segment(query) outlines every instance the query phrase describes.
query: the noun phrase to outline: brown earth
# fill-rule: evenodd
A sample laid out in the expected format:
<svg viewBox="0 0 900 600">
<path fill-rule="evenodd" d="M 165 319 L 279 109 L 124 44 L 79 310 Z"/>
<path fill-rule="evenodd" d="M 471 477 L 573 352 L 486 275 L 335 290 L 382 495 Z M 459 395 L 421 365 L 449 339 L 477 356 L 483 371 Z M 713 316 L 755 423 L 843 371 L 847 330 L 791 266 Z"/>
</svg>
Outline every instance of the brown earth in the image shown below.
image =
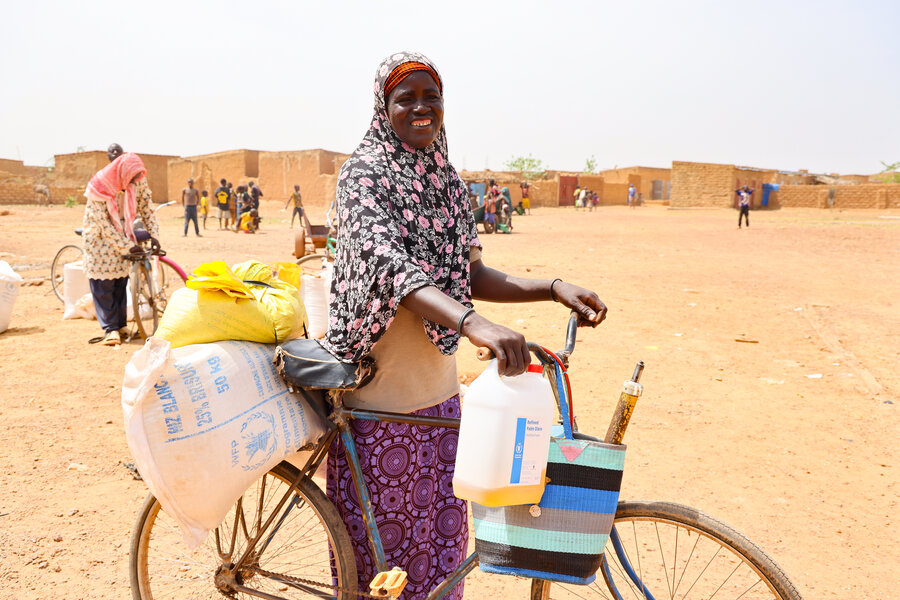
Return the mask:
<svg viewBox="0 0 900 600">
<path fill-rule="evenodd" d="M 774 556 L 806 598 L 885 598 L 898 596 L 898 408 L 900 397 L 900 224 L 898 211 L 787 210 L 751 213 L 752 229 L 737 230 L 735 212 L 720 209 L 680 211 L 651 206 L 635 210 L 611 206 L 589 213 L 543 208 L 516 220 L 515 235 L 483 235 L 486 262 L 515 274 L 577 281 L 598 291 L 611 310 L 601 329 L 581 332 L 571 371 L 581 430 L 603 433 L 622 384 L 639 358 L 645 361 L 644 392 L 625 440 L 630 446 L 622 498 L 667 499 L 698 507 L 742 530 Z M 22 287 L 10 329 L 0 336 L 0 598 L 130 598 L 127 567 L 129 535 L 146 488 L 121 465 L 130 458 L 122 430 L 119 390 L 124 364 L 139 346 L 136 342 L 114 349 L 85 343 L 100 331 L 94 321 L 61 321 L 62 306 L 46 283 Z M 181 237 L 178 210 L 164 208 L 162 242 L 174 259 L 189 269 L 208 259 L 289 261 L 293 241 L 281 211 L 271 202 L 262 209 L 270 218 L 256 237 L 217 231 L 213 218 L 204 238 Z M 0 258 L 18 267 L 26 278 L 46 277 L 56 248 L 76 240 L 71 230 L 81 222 L 81 208 L 14 206 L 0 210 Z M 549 346 L 560 346 L 567 312 L 551 303 L 529 305 L 479 305 L 479 311 Z M 469 582 L 467 597 L 477 598 L 504 589 L 499 597 L 525 597 L 526 581 L 478 575 Z M 471 379 L 480 369 L 469 345 L 460 353 L 460 374 Z"/>
</svg>

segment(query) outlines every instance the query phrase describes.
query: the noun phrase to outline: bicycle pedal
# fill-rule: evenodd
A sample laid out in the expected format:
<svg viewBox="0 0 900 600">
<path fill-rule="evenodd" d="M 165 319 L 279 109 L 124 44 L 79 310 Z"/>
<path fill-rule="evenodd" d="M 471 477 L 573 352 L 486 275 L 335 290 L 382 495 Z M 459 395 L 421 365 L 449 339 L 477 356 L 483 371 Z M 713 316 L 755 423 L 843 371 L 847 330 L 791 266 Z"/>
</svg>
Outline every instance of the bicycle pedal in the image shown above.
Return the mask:
<svg viewBox="0 0 900 600">
<path fill-rule="evenodd" d="M 401 594 L 407 583 L 407 573 L 398 567 L 394 567 L 391 571 L 384 572 L 380 572 L 375 576 L 370 584 L 370 590 L 371 594 L 378 597 L 393 598 L 397 598 Z"/>
</svg>

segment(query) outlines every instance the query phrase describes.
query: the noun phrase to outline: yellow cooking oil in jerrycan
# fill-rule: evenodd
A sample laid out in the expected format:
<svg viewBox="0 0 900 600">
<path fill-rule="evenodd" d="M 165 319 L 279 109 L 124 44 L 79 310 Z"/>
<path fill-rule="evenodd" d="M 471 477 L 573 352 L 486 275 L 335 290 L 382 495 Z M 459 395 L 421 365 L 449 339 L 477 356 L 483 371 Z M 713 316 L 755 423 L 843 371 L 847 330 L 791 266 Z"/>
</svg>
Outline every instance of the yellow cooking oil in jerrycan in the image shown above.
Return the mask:
<svg viewBox="0 0 900 600">
<path fill-rule="evenodd" d="M 491 360 L 482 374 L 472 382 L 464 398 L 463 403 L 454 475 L 452 483 L 455 496 L 487 506 L 501 506 L 538 503 L 544 490 L 552 422 L 555 414 L 555 400 L 548 380 L 541 375 L 541 365 L 531 365 L 526 373 L 511 377 L 500 377 L 496 360 Z"/>
</svg>

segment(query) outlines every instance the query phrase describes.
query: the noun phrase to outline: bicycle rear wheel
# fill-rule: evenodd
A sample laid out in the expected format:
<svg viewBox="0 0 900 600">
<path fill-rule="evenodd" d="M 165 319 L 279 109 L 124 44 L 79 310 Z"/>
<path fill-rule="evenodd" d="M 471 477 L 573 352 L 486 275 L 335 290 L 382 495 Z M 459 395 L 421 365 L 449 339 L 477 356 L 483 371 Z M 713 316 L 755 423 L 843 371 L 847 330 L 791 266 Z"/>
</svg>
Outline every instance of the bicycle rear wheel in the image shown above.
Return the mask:
<svg viewBox="0 0 900 600">
<path fill-rule="evenodd" d="M 692 508 L 668 502 L 620 502 L 614 522 L 615 535 L 611 535 L 605 551 L 606 561 L 589 587 L 532 580 L 532 600 L 649 599 L 686 600 L 696 598 L 714 598 L 724 600 L 801 600 L 801 596 L 781 568 L 752 541 L 729 526 Z"/>
<path fill-rule="evenodd" d="M 57 253 L 52 262 L 51 269 L 51 282 L 53 290 L 59 300 L 64 302 L 64 269 L 66 264 L 72 263 L 83 259 L 83 249 L 79 246 L 71 244 L 62 247 Z"/>
<path fill-rule="evenodd" d="M 308 477 L 304 477 L 269 529 L 255 547 L 252 558 L 232 577 L 226 571 L 242 554 L 258 530 L 258 523 L 264 523 L 298 474 L 298 469 L 283 461 L 251 487 L 235 505 L 222 523 L 195 552 L 188 552 L 176 525 L 152 495 L 148 495 L 132 534 L 129 570 L 133 600 L 152 600 L 198 598 L 220 599 L 224 596 L 239 598 L 253 597 L 229 589 L 229 583 L 236 582 L 275 598 L 293 599 L 322 597 L 355 600 L 357 575 L 355 560 L 347 531 L 335 508 L 320 489 Z M 290 578 L 300 578 L 320 583 L 316 586 L 294 581 Z M 344 591 L 335 592 L 335 584 Z"/>
<path fill-rule="evenodd" d="M 162 311 L 157 308 L 157 296 L 153 280 L 147 267 L 148 263 L 143 261 L 133 263 L 129 284 L 132 304 L 131 308 L 138 335 L 145 339 L 153 335 L 158 325 L 160 315 Z"/>
</svg>

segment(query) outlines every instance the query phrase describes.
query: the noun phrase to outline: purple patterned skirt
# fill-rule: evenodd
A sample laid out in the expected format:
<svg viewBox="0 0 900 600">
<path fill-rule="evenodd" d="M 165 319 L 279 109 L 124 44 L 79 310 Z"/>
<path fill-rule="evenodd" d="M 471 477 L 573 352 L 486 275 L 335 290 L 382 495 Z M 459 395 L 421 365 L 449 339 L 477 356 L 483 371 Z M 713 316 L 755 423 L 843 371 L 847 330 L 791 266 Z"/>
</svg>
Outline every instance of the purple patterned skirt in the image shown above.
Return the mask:
<svg viewBox="0 0 900 600">
<path fill-rule="evenodd" d="M 464 560 L 467 548 L 468 536 L 466 502 L 453 496 L 452 483 L 459 430 L 438 427 L 351 420 L 350 423 L 389 567 L 399 566 L 408 572 L 408 584 L 402 596 L 405 600 L 421 600 Z M 375 565 L 342 441 L 338 436 L 330 449 L 327 464 L 327 495 L 336 506 L 348 530 L 356 558 L 360 591 L 369 592 L 369 584 L 376 573 Z M 455 396 L 438 405 L 417 411 L 411 414 L 460 418 L 460 396 Z M 445 598 L 460 600 L 464 594 L 462 581 Z"/>
</svg>

